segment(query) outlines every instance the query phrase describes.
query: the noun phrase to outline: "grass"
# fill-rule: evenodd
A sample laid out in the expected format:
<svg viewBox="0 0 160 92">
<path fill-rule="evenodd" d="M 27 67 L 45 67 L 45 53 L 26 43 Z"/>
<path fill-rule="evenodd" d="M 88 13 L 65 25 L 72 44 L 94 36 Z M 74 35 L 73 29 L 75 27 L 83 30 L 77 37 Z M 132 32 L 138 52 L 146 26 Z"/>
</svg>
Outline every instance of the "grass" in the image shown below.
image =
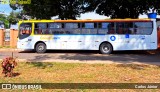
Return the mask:
<svg viewBox="0 0 160 92">
<path fill-rule="evenodd" d="M 0 49 L 8 49 L 12 48 L 13 49 L 17 47 L 4 46 L 0 46 Z"/>
<path fill-rule="evenodd" d="M 10 48 L 10 46 L 0 46 L 0 48 Z"/>
<path fill-rule="evenodd" d="M 160 66 L 152 65 L 148 65 L 128 64 L 92 64 L 72 63 L 60 63 L 44 62 L 46 63 L 38 62 L 19 62 L 17 67 L 13 71 L 19 75 L 16 76 L 11 78 L 0 76 L 0 82 L 3 83 L 153 83 L 157 82 L 160 83 Z M 89 91 L 95 92 L 99 91 L 106 92 L 104 91 L 115 92 L 136 92 L 136 90 L 130 89 L 132 90 L 121 90 L 117 89 L 113 90 L 108 90 L 92 89 L 94 90 L 88 89 L 84 89 L 70 90 L 68 89 L 64 90 L 60 90 L 56 89 L 58 90 L 52 90 L 53 91 L 62 92 L 60 91 L 75 92 L 91 92 Z M 153 89 L 147 91 L 152 92 L 157 92 L 157 90 Z M 145 92 L 147 90 L 138 90 L 138 91 Z M 44 90 L 50 92 L 51 90 Z M 45 91 L 43 90 L 36 90 L 39 91 Z M 2 71 L 2 68 L 0 68 L 0 71 Z M 22 91 L 21 89 L 20 92 Z"/>
</svg>

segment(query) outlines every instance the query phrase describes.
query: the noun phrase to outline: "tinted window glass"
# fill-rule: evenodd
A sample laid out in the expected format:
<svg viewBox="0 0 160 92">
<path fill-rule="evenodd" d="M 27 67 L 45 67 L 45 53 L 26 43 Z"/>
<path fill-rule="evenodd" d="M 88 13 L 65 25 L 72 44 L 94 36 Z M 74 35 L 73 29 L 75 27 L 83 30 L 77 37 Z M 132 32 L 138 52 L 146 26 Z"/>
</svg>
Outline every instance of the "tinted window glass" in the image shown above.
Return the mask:
<svg viewBox="0 0 160 92">
<path fill-rule="evenodd" d="M 35 34 L 50 34 L 48 29 L 47 28 L 47 23 L 35 23 Z"/>
<path fill-rule="evenodd" d="M 49 28 L 62 28 L 62 23 L 49 23 Z"/>
<path fill-rule="evenodd" d="M 135 23 L 134 27 L 135 25 L 136 34 L 140 34 L 147 35 L 151 34 L 153 29 L 152 24 L 152 22 L 135 22 Z"/>
<path fill-rule="evenodd" d="M 117 22 L 116 25 L 116 33 L 121 34 L 134 34 L 133 25 L 133 23 L 131 22 Z"/>
<path fill-rule="evenodd" d="M 100 27 L 105 29 L 108 28 L 109 23 L 102 23 L 102 27 Z"/>
<path fill-rule="evenodd" d="M 94 28 L 94 23 L 83 23 L 82 27 L 83 25 L 83 28 Z"/>
<path fill-rule="evenodd" d="M 23 35 L 27 35 L 25 34 L 30 35 L 32 30 L 32 26 L 31 23 L 24 23 L 26 24 L 21 24 L 20 27 L 20 34 Z"/>
<path fill-rule="evenodd" d="M 115 34 L 116 32 L 115 27 L 115 23 L 113 22 L 114 23 L 109 23 L 108 26 L 108 34 Z"/>
<path fill-rule="evenodd" d="M 29 36 L 32 32 L 32 24 L 30 23 L 25 23 L 20 25 L 19 34 L 19 39 L 23 39 Z"/>
<path fill-rule="evenodd" d="M 108 32 L 108 27 L 109 23 L 98 23 L 98 29 L 99 27 L 98 32 L 98 34 L 107 34 Z"/>
<path fill-rule="evenodd" d="M 65 28 L 79 28 L 79 24 L 78 26 L 79 23 L 66 23 L 65 26 Z"/>
</svg>

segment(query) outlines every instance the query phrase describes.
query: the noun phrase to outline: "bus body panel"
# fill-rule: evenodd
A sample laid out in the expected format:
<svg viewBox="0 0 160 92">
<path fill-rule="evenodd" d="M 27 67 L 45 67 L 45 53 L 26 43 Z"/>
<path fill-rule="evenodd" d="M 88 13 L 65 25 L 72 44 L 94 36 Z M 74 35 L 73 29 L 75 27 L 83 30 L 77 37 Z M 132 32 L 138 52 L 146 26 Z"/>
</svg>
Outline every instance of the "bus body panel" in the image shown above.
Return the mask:
<svg viewBox="0 0 160 92">
<path fill-rule="evenodd" d="M 26 38 L 22 39 L 18 39 L 17 46 L 17 48 L 24 49 L 35 49 L 35 46 L 37 42 L 43 42 L 46 44 L 46 48 L 49 49 L 54 49 L 79 50 L 99 50 L 100 45 L 104 42 L 108 42 L 113 46 L 113 50 L 115 51 L 120 50 L 152 50 L 157 49 L 157 37 L 156 20 L 152 19 L 154 20 L 145 20 L 148 21 L 153 21 L 153 31 L 151 35 L 146 35 L 122 34 L 121 35 L 119 34 L 98 34 L 91 35 L 87 34 L 88 35 L 78 34 L 77 35 L 71 34 L 65 34 L 55 35 L 57 34 L 51 35 L 34 35 L 34 32 L 32 32 L 32 34 Z M 34 28 L 32 28 L 32 31 L 34 31 Z M 35 23 L 30 22 L 33 24 Z M 34 26 L 35 25 L 31 26 L 34 27 Z M 19 22 L 22 23 L 24 22 Z M 36 22 L 35 20 L 34 22 Z M 46 20 L 45 22 L 47 22 Z"/>
</svg>

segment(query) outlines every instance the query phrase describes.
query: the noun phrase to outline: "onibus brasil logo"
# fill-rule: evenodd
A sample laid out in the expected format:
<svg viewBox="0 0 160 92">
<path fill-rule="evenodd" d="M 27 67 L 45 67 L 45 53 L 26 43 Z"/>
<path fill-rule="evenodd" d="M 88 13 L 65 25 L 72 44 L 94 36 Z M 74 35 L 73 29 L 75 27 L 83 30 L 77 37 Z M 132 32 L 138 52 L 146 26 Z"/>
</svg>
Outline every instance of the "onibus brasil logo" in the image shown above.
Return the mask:
<svg viewBox="0 0 160 92">
<path fill-rule="evenodd" d="M 31 0 L 0 0 L 0 4 L 31 4 Z"/>
</svg>

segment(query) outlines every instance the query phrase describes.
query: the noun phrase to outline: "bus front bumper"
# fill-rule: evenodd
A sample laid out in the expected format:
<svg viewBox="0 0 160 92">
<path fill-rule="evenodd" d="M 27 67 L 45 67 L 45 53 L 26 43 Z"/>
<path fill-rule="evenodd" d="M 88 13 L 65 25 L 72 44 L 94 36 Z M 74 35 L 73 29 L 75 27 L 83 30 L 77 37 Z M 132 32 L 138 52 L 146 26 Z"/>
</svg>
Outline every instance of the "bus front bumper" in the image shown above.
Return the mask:
<svg viewBox="0 0 160 92">
<path fill-rule="evenodd" d="M 31 44 L 30 44 L 27 42 L 19 42 L 18 40 L 17 44 L 17 48 L 20 49 L 35 49 L 33 48 L 32 48 Z"/>
</svg>

